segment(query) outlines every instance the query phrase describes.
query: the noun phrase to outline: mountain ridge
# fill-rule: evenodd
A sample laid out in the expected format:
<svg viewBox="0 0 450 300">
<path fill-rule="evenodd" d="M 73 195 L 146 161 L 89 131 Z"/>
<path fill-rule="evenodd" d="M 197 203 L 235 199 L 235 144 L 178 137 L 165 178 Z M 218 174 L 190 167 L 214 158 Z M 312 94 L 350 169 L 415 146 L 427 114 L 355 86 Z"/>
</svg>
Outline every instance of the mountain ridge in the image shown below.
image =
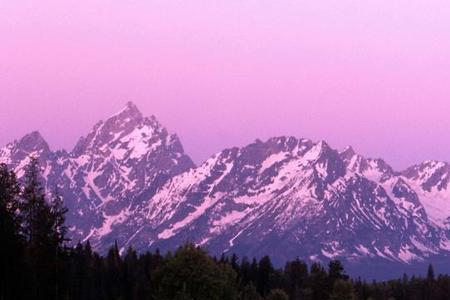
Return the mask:
<svg viewBox="0 0 450 300">
<path fill-rule="evenodd" d="M 81 137 L 71 152 L 63 150 L 53 151 L 37 130 L 0 149 L 0 161 L 9 165 L 21 177 L 29 156 L 36 156 L 42 165 L 44 185 L 48 191 L 57 186 L 70 210 L 68 220 L 73 242 L 91 240 L 95 248 L 103 252 L 117 240 L 123 249 L 131 245 L 141 251 L 156 248 L 169 251 L 188 240 L 208 248 L 214 253 L 233 252 L 248 256 L 270 255 L 279 262 L 299 256 L 312 261 L 338 258 L 356 262 L 375 259 L 406 264 L 436 256 L 447 256 L 450 251 L 450 190 L 448 184 L 450 177 L 449 163 L 434 161 L 426 161 L 400 171 L 395 170 L 383 160 L 366 158 L 350 147 L 337 151 L 323 141 L 316 142 L 306 139 L 282 136 L 219 151 L 197 167 L 185 153 L 179 138 L 165 129 L 154 116 L 144 117 L 133 103 L 128 102 L 122 110 L 104 121 L 98 122 L 86 136 Z"/>
</svg>

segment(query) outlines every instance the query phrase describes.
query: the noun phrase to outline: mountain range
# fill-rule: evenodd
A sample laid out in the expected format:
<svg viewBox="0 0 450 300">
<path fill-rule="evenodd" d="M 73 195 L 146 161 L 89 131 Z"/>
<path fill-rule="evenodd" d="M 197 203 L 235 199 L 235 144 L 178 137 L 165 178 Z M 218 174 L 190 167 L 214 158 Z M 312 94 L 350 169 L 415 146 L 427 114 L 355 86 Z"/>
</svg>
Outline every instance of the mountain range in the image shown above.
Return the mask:
<svg viewBox="0 0 450 300">
<path fill-rule="evenodd" d="M 37 130 L 0 149 L 0 163 L 6 163 L 15 171 L 20 179 L 31 156 L 38 158 L 42 171 L 42 181 L 49 194 L 58 189 L 69 209 L 67 221 L 72 242 L 89 240 L 95 249 L 103 253 L 117 240 L 123 252 L 129 245 L 140 251 L 156 249 L 168 251 L 189 240 L 208 249 L 214 254 L 231 253 L 249 257 L 269 255 L 279 264 L 296 257 L 309 261 L 339 259 L 356 264 L 366 262 L 389 263 L 400 265 L 424 262 L 435 258 L 446 259 L 450 252 L 450 164 L 437 161 L 427 161 L 398 172 L 382 160 L 365 158 L 349 147 L 341 151 L 332 148 L 324 141 L 315 142 L 295 137 L 275 137 L 265 141 L 258 140 L 246 146 L 230 148 L 215 154 L 197 167 L 186 153 L 178 137 L 170 133 L 153 117 L 144 117 L 131 101 L 120 111 L 106 120 L 98 122 L 88 134 L 80 139 L 72 151 L 53 151 Z"/>
</svg>

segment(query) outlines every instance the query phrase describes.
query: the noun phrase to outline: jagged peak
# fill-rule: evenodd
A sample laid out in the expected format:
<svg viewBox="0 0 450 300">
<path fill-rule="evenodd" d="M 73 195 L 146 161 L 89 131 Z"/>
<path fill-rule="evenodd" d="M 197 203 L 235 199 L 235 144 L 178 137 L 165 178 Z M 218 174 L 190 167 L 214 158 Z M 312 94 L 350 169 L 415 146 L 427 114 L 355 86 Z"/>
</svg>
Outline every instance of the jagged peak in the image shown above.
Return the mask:
<svg viewBox="0 0 450 300">
<path fill-rule="evenodd" d="M 445 167 L 450 167 L 450 165 L 448 162 L 436 160 L 426 160 L 418 164 L 413 165 L 409 167 L 405 170 L 400 173 L 404 173 L 416 171 L 419 171 L 431 168 L 436 169 L 442 168 Z"/>
<path fill-rule="evenodd" d="M 352 146 L 348 146 L 344 148 L 340 153 L 341 156 L 345 158 L 351 158 L 356 155 L 358 154 L 356 152 Z"/>
<path fill-rule="evenodd" d="M 256 152 L 251 152 L 262 159 L 273 155 L 277 155 L 281 153 L 285 153 L 290 156 L 300 158 L 306 156 L 310 160 L 318 159 L 323 155 L 327 155 L 333 152 L 338 153 L 334 150 L 323 140 L 316 143 L 309 139 L 303 138 L 298 138 L 294 136 L 275 136 L 263 141 L 257 138 L 254 142 L 239 148 L 241 153 L 247 153 L 256 149 Z"/>
<path fill-rule="evenodd" d="M 307 151 L 303 153 L 302 157 L 307 161 L 315 161 L 319 159 L 325 154 L 329 151 L 332 150 L 328 144 L 324 141 L 322 140 L 311 146 Z"/>
<path fill-rule="evenodd" d="M 101 146 L 118 140 L 125 136 L 130 134 L 134 131 L 138 134 L 146 134 L 146 139 L 150 139 L 153 135 L 161 135 L 162 138 L 168 135 L 167 131 L 158 121 L 155 116 L 144 118 L 142 114 L 133 102 L 127 102 L 124 108 L 117 113 L 110 117 L 105 121 L 98 122 L 87 136 L 81 137 L 72 152 L 76 156 L 86 151 L 86 149 L 96 149 Z"/>
<path fill-rule="evenodd" d="M 422 169 L 427 166 L 429 166 L 430 163 L 434 161 L 431 160 L 426 160 L 422 162 L 412 165 L 403 170 L 401 173 L 405 174 L 406 173 L 415 173 L 421 169 Z"/>
<path fill-rule="evenodd" d="M 397 174 L 390 164 L 389 164 L 384 160 L 380 158 L 376 158 L 378 159 L 368 159 L 368 163 L 370 164 L 372 168 L 374 168 L 380 172 L 385 174 L 386 175 L 392 175 Z"/>
<path fill-rule="evenodd" d="M 109 119 L 116 118 L 128 118 L 126 117 L 142 119 L 143 118 L 142 114 L 138 108 L 133 102 L 129 101 L 128 101 L 124 107 L 118 112 L 111 116 Z"/>
<path fill-rule="evenodd" d="M 313 146 L 314 145 L 312 141 L 308 139 L 302 138 L 298 138 L 294 136 L 276 136 L 278 137 L 274 137 L 270 138 L 264 142 L 262 142 L 259 140 L 256 141 L 255 144 L 259 144 L 272 147 L 272 148 L 277 149 L 281 151 L 285 151 L 289 152 L 293 151 L 298 150 L 303 147 L 309 148 Z"/>
<path fill-rule="evenodd" d="M 310 156 L 317 156 L 317 158 L 319 158 L 323 155 L 332 152 L 336 152 L 337 154 L 337 151 L 333 150 L 326 141 L 322 140 L 320 140 L 309 149 L 307 153 Z"/>
<path fill-rule="evenodd" d="M 362 172 L 369 168 L 368 160 L 364 157 L 356 152 L 352 146 L 348 146 L 345 148 L 340 153 L 339 151 L 339 155 L 349 169 L 355 172 Z"/>
<path fill-rule="evenodd" d="M 137 126 L 143 122 L 144 118 L 141 112 L 133 102 L 127 102 L 125 106 L 119 111 L 115 114 L 110 117 L 105 121 L 102 121 L 98 123 L 100 130 L 104 127 L 111 129 L 112 126 L 117 129 Z"/>
<path fill-rule="evenodd" d="M 439 168 L 443 167 L 448 166 L 448 163 L 446 162 L 435 160 L 427 160 L 418 166 L 424 167 L 428 167 Z"/>
<path fill-rule="evenodd" d="M 43 137 L 39 131 L 35 130 L 27 134 L 20 139 L 17 143 L 17 147 L 23 150 L 29 151 L 33 151 L 40 150 L 50 151 L 49 145 L 48 144 Z"/>
<path fill-rule="evenodd" d="M 38 158 L 45 157 L 51 153 L 51 151 L 48 144 L 42 136 L 39 131 L 33 131 L 23 136 L 21 139 L 15 141 L 8 144 L 4 147 L 0 149 L 0 162 L 9 164 L 17 160 L 22 160 L 27 157 L 32 156 Z"/>
<path fill-rule="evenodd" d="M 106 125 L 110 125 L 112 123 L 122 128 L 144 125 L 149 126 L 156 130 L 163 130 L 163 127 L 156 117 L 156 116 L 152 115 L 148 117 L 144 117 L 142 113 L 134 103 L 130 101 L 128 101 L 125 106 L 125 107 L 105 121 L 98 122 L 99 127 L 102 127 Z"/>
<path fill-rule="evenodd" d="M 327 142 L 323 140 L 321 140 L 315 145 L 322 151 L 323 151 L 331 149 L 331 148 Z"/>
<path fill-rule="evenodd" d="M 20 141 L 28 139 L 40 140 L 44 140 L 43 136 L 41 134 L 38 130 L 35 130 L 23 136 L 20 140 Z"/>
<path fill-rule="evenodd" d="M 439 182 L 443 180 L 446 182 L 449 180 L 448 176 L 450 173 L 450 165 L 446 162 L 435 160 L 427 160 L 419 164 L 412 166 L 401 172 L 402 175 L 409 179 L 419 180 L 426 184 L 426 188 L 430 189 L 432 185 L 438 185 Z M 443 175 L 447 174 L 447 176 Z"/>
</svg>

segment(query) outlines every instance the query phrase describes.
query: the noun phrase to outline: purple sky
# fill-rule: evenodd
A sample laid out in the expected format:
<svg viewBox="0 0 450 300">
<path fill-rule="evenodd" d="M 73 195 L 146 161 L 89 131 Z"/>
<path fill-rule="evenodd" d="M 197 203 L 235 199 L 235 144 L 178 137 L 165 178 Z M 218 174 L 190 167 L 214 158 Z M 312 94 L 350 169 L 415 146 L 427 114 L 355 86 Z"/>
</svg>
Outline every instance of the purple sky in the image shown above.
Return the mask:
<svg viewBox="0 0 450 300">
<path fill-rule="evenodd" d="M 52 1 L 2 0 L 0 7 L 0 146 L 34 129 L 39 129 L 53 148 L 72 148 L 79 136 L 86 134 L 95 122 L 105 118 L 122 108 L 128 100 L 135 102 L 145 115 L 154 114 L 171 131 L 180 136 L 187 152 L 198 162 L 226 147 L 247 144 L 257 138 L 263 139 L 276 135 L 293 135 L 317 140 L 324 139 L 338 149 L 350 144 L 359 152 L 370 157 L 383 157 L 398 169 L 426 159 L 450 160 L 450 1 L 377 0 L 283 1 L 247 0 L 212 1 L 128 0 Z"/>
</svg>

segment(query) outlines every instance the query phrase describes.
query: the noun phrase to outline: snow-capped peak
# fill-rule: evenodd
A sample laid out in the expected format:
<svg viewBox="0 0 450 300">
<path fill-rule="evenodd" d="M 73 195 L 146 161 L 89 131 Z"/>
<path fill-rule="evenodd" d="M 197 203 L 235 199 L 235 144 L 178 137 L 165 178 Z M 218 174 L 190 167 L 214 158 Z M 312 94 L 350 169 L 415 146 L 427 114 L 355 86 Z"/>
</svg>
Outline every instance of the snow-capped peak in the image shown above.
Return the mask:
<svg viewBox="0 0 450 300">
<path fill-rule="evenodd" d="M 33 131 L 20 139 L 8 144 L 0 150 L 0 161 L 9 164 L 14 164 L 15 161 L 20 161 L 31 156 L 37 158 L 44 157 L 46 160 L 46 156 L 50 153 L 50 149 L 48 144 L 42 136 L 38 131 Z"/>
<path fill-rule="evenodd" d="M 153 144 L 157 143 L 157 140 L 166 138 L 168 134 L 166 129 L 162 127 L 155 117 L 144 118 L 142 114 L 132 102 L 128 102 L 124 108 L 106 120 L 98 122 L 87 136 L 81 138 L 73 150 L 74 156 L 78 156 L 89 150 L 95 152 L 103 147 L 112 148 L 116 148 L 118 144 L 129 143 L 141 149 L 150 147 Z"/>
</svg>

